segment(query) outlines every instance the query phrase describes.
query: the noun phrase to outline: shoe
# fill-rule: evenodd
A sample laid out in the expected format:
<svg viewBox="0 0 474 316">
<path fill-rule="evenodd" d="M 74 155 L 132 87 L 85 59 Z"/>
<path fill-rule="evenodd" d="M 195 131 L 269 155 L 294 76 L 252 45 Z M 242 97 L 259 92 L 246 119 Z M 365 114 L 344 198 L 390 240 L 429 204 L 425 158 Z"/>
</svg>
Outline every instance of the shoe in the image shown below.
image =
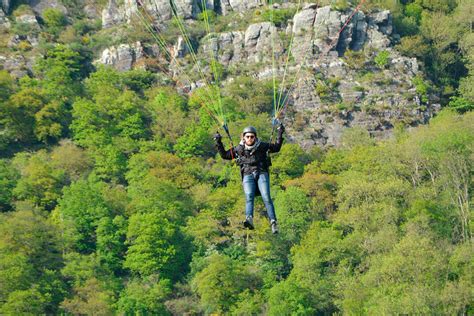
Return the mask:
<svg viewBox="0 0 474 316">
<path fill-rule="evenodd" d="M 271 223 L 271 229 L 273 234 L 277 234 L 279 232 L 278 227 L 276 220 L 272 220 Z"/>
<path fill-rule="evenodd" d="M 247 216 L 243 224 L 245 225 L 243 226 L 249 229 L 252 230 L 254 229 L 253 221 L 253 217 L 251 216 Z"/>
</svg>

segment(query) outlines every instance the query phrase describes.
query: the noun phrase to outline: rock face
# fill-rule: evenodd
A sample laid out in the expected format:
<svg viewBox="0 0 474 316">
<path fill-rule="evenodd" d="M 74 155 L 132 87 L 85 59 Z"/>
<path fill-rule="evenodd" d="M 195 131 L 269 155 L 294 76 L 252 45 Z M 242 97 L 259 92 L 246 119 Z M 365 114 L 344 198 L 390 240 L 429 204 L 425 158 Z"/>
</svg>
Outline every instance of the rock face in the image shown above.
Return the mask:
<svg viewBox="0 0 474 316">
<path fill-rule="evenodd" d="M 84 12 L 87 17 L 87 18 L 92 19 L 96 19 L 100 16 L 99 15 L 97 11 L 97 9 L 94 5 L 90 4 L 88 4 L 84 6 Z"/>
<path fill-rule="evenodd" d="M 39 25 L 35 15 L 27 14 L 23 14 L 25 15 L 18 16 L 16 19 L 16 21 L 22 23 L 31 24 L 39 27 Z"/>
<path fill-rule="evenodd" d="M 325 146 L 336 146 L 340 144 L 342 133 L 345 128 L 359 126 L 367 130 L 374 136 L 378 138 L 389 138 L 392 134 L 394 125 L 398 122 L 402 122 L 410 126 L 426 123 L 440 109 L 438 104 L 422 104 L 412 81 L 418 74 L 418 65 L 416 59 L 403 57 L 394 51 L 390 51 L 390 63 L 386 69 L 379 69 L 375 66 L 365 65 L 365 72 L 369 67 L 370 71 L 363 76 L 361 69 L 351 69 L 343 59 L 333 55 L 332 59 L 316 65 L 314 71 L 310 71 L 301 77 L 296 88 L 291 95 L 292 100 L 287 117 L 290 127 L 289 132 L 293 139 L 306 147 L 310 147 L 314 145 Z"/>
<path fill-rule="evenodd" d="M 8 58 L 0 55 L 0 64 L 4 70 L 8 71 L 13 78 L 20 78 L 25 76 L 29 74 L 31 70 L 32 62 L 27 60 L 21 54 L 16 56 L 9 56 Z"/>
<path fill-rule="evenodd" d="M 67 10 L 65 6 L 61 4 L 61 2 L 57 0 L 29 0 L 20 2 L 26 4 L 30 5 L 33 10 L 36 14 L 42 15 L 43 11 L 48 8 L 53 8 L 57 9 L 66 14 Z M 0 5 L 4 12 L 8 14 L 11 8 L 13 1 L 7 0 L 1 0 Z"/>
<path fill-rule="evenodd" d="M 0 8 L 0 28 L 10 28 L 11 25 L 3 10 L 3 9 Z"/>
<path fill-rule="evenodd" d="M 292 28 L 289 35 L 294 37 L 291 55 L 299 62 L 305 63 L 313 59 L 335 52 L 341 57 L 348 49 L 357 51 L 365 47 L 381 50 L 387 48 L 391 45 L 392 19 L 389 11 L 384 11 L 367 16 L 359 11 L 346 26 L 341 33 L 340 30 L 352 12 L 343 13 L 331 10 L 329 6 L 317 8 L 315 4 L 306 7 L 295 15 L 292 22 Z M 245 60 L 258 62 L 262 60 L 255 51 L 260 53 L 267 52 L 271 49 L 271 38 L 269 34 L 276 31 L 275 27 L 270 27 L 270 23 L 251 24 L 245 32 L 233 32 L 219 34 L 213 45 L 217 47 L 222 62 L 229 64 L 241 62 Z M 279 37 L 275 35 L 275 55 L 279 56 L 283 51 L 283 46 Z M 257 2 L 250 2 L 246 5 L 257 5 Z M 242 35 L 245 41 L 241 41 Z"/>
<path fill-rule="evenodd" d="M 115 0 L 110 0 L 107 6 L 102 13 L 102 24 L 104 28 L 110 27 L 122 23 L 129 23 L 134 18 L 141 18 L 140 14 L 138 10 L 141 6 L 156 22 L 163 22 L 169 20 L 173 17 L 173 12 L 169 0 L 125 0 L 122 6 L 119 6 Z M 173 0 L 177 14 L 182 18 L 186 19 L 195 18 L 200 12 L 199 4 L 201 4 L 201 0 Z M 214 1 L 208 0 L 207 3 L 207 9 L 214 10 Z"/>
<path fill-rule="evenodd" d="M 110 65 L 120 71 L 126 71 L 131 70 L 134 64 L 140 59 L 144 57 L 144 50 L 140 42 L 136 42 L 136 43 L 132 45 L 126 44 L 122 44 L 117 47 L 112 47 L 108 48 L 102 52 L 102 56 L 98 62 L 106 65 Z"/>
<path fill-rule="evenodd" d="M 248 63 L 252 64 L 262 62 L 271 62 L 272 46 L 272 36 L 273 38 L 275 55 L 280 55 L 284 52 L 283 45 L 277 33 L 277 29 L 268 22 L 264 22 L 250 25 L 245 32 L 238 31 L 234 32 L 221 33 L 203 43 L 203 51 L 212 50 L 218 58 L 219 62 L 225 65 L 244 63 Z"/>
<path fill-rule="evenodd" d="M 11 1 L 9 0 L 2 0 L 0 3 L 2 8 L 5 13 L 9 13 L 9 12 L 11 5 Z"/>
<path fill-rule="evenodd" d="M 104 28 L 108 28 L 123 22 L 123 16 L 116 3 L 115 0 L 110 0 L 107 6 L 102 12 L 102 27 Z"/>
<path fill-rule="evenodd" d="M 419 74 L 417 59 L 402 56 L 392 49 L 392 19 L 389 11 L 378 12 L 367 15 L 362 12 L 356 13 L 347 25 L 341 30 L 352 12 L 331 11 L 330 6 L 319 8 L 314 5 L 308 5 L 296 15 L 287 30 L 278 30 L 267 22 L 250 25 L 246 31 L 221 33 L 202 43 L 204 51 L 212 50 L 218 57 L 219 62 L 226 66 L 231 65 L 247 67 L 260 65 L 254 77 L 270 79 L 273 74 L 271 63 L 271 34 L 281 31 L 294 38 L 291 54 L 297 62 L 290 66 L 290 72 L 296 73 L 300 72 L 299 79 L 289 91 L 288 119 L 290 136 L 305 147 L 318 146 L 338 146 L 343 130 L 348 127 L 361 126 L 378 138 L 390 137 L 395 124 L 400 121 L 413 126 L 427 122 L 439 109 L 439 105 L 423 104 L 412 81 Z M 287 52 L 279 36 L 275 36 L 274 53 L 279 65 L 275 71 L 281 76 Z M 374 57 L 381 52 L 388 54 L 387 64 L 382 67 L 375 65 Z"/>
<path fill-rule="evenodd" d="M 34 12 L 40 15 L 42 15 L 44 10 L 49 8 L 53 8 L 58 10 L 64 13 L 65 15 L 67 12 L 67 10 L 65 6 L 61 4 L 62 3 L 58 0 L 29 0 L 28 3 L 32 8 Z"/>
<path fill-rule="evenodd" d="M 293 32 L 295 41 L 299 45 L 294 45 L 293 52 L 294 56 L 300 60 L 303 60 L 308 51 L 315 57 L 322 54 L 326 54 L 335 49 L 341 57 L 347 49 L 356 50 L 362 49 L 365 45 L 378 50 L 389 47 L 391 43 L 389 36 L 392 35 L 392 19 L 389 11 L 384 11 L 367 16 L 362 12 L 358 11 L 340 33 L 341 29 L 350 16 L 351 12 L 343 13 L 331 10 L 329 6 L 318 8 L 314 6 L 309 6 L 294 16 L 293 23 Z"/>
<path fill-rule="evenodd" d="M 227 14 L 233 11 L 241 12 L 256 8 L 265 4 L 265 1 L 261 0 L 221 0 L 220 3 L 222 14 L 226 15 Z"/>
<path fill-rule="evenodd" d="M 439 109 L 439 105 L 431 104 L 427 95 L 419 95 L 415 83 L 422 77 L 419 73 L 417 59 L 401 56 L 392 46 L 398 35 L 393 34 L 392 18 L 389 11 L 371 13 L 357 12 L 347 24 L 353 10 L 341 12 L 333 10 L 328 6 L 319 8 L 316 4 L 306 4 L 291 20 L 279 27 L 267 22 L 253 23 L 244 28 L 221 33 L 214 33 L 200 39 L 195 48 L 204 68 L 210 58 L 216 57 L 220 64 L 237 73 L 263 80 L 270 80 L 275 73 L 281 81 L 284 73 L 288 74 L 283 90 L 288 101 L 285 117 L 289 137 L 305 147 L 317 146 L 338 146 L 344 129 L 357 126 L 362 127 L 378 138 L 390 137 L 394 126 L 399 122 L 412 126 L 425 123 Z M 184 91 L 188 91 L 205 84 L 190 78 L 193 72 L 201 71 L 189 56 L 190 50 L 183 38 L 177 35 L 176 41 L 167 43 L 169 52 L 162 52 L 157 45 L 143 45 L 139 42 L 118 45 L 105 49 L 96 63 L 110 65 L 120 71 L 127 71 L 142 65 L 182 80 L 188 76 Z M 102 13 L 102 25 L 106 28 L 129 22 L 140 17 L 140 10 L 144 9 L 151 15 L 160 30 L 166 27 L 167 23 L 160 23 L 172 19 L 173 13 L 169 0 L 110 0 Z M 205 0 L 206 8 L 220 14 L 250 10 L 266 5 L 265 0 Z M 18 78 L 30 73 L 33 61 L 18 53 L 12 56 L 0 56 L 0 66 Z M 194 20 L 200 12 L 201 0 L 173 0 L 176 4 L 175 10 L 190 28 L 199 24 Z M 34 48 L 39 43 L 35 37 L 10 34 L 8 46 L 17 53 L 29 45 Z M 46 7 L 55 7 L 62 10 L 58 0 L 28 0 L 38 16 Z M 17 22 L 30 24 L 40 29 L 36 15 L 26 14 L 16 18 Z M 86 16 L 93 18 L 97 13 L 94 6 L 85 6 Z M 9 21 L 0 9 L 0 26 L 9 27 Z M 275 9 L 295 7 L 295 3 L 285 3 L 280 6 L 275 4 Z M 12 3 L 8 1 L 2 0 L 2 8 L 7 11 Z M 222 78 L 229 81 L 234 78 Z"/>
</svg>

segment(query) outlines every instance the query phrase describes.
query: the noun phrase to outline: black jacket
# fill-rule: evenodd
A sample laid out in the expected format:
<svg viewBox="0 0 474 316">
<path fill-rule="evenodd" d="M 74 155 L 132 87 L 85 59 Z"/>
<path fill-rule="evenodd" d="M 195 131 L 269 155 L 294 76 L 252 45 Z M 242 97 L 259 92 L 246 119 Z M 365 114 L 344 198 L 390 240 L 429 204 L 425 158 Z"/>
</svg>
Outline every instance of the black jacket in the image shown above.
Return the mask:
<svg viewBox="0 0 474 316">
<path fill-rule="evenodd" d="M 221 141 L 216 142 L 216 147 L 221 157 L 227 160 L 235 159 L 241 170 L 241 176 L 252 174 L 255 172 L 261 173 L 262 172 L 267 172 L 271 163 L 268 153 L 275 153 L 280 151 L 283 141 L 283 132 L 281 129 L 278 133 L 277 138 L 275 143 L 260 142 L 259 145 L 251 150 L 246 150 L 244 145 L 240 144 L 234 148 L 227 150 L 226 151 Z"/>
</svg>

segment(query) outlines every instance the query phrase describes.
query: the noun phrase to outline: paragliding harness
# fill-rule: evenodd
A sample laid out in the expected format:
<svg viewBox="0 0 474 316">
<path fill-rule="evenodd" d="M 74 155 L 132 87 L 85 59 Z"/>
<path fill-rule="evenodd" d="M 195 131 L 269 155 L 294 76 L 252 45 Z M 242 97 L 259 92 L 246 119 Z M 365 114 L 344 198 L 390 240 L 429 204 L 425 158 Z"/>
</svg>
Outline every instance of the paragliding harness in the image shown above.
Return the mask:
<svg viewBox="0 0 474 316">
<path fill-rule="evenodd" d="M 235 157 L 234 162 L 240 167 L 241 179 L 243 180 L 246 171 L 251 171 L 251 175 L 252 175 L 256 184 L 257 184 L 260 176 L 261 172 L 268 172 L 268 168 L 271 164 L 271 160 L 266 151 L 261 150 L 260 145 L 258 145 L 254 148 L 249 151 L 245 149 L 245 146 L 240 144 L 235 149 Z M 257 185 L 256 188 L 256 196 L 262 196 Z"/>
</svg>

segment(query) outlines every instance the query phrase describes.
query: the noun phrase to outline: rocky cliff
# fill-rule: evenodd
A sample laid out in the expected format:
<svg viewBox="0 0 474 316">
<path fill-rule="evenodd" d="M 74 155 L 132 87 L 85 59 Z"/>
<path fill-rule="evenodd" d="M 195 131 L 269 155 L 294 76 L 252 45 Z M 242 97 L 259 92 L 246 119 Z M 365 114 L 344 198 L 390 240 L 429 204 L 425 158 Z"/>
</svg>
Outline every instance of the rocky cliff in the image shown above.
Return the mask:
<svg viewBox="0 0 474 316">
<path fill-rule="evenodd" d="M 358 11 L 341 31 L 353 11 L 349 9 L 344 11 L 333 10 L 330 6 L 319 7 L 315 4 L 306 4 L 297 10 L 295 4 L 274 5 L 274 10 L 293 10 L 294 16 L 277 26 L 267 21 L 245 23 L 248 17 L 269 9 L 259 0 L 244 1 L 230 0 L 217 1 L 207 0 L 206 7 L 217 15 L 232 16 L 232 21 L 236 26 L 228 31 L 195 38 L 198 57 L 204 61 L 209 59 L 209 51 L 215 55 L 221 65 L 227 69 L 239 69 L 238 73 L 264 80 L 270 79 L 274 71 L 280 80 L 287 73 L 285 90 L 288 94 L 288 106 L 285 117 L 290 138 L 308 148 L 314 145 L 329 146 L 340 144 L 342 131 L 348 127 L 362 127 L 378 138 L 390 137 L 394 127 L 399 122 L 411 126 L 426 123 L 439 108 L 435 99 L 418 88 L 422 76 L 416 59 L 404 57 L 393 48 L 399 37 L 394 34 L 391 13 L 387 11 L 365 13 Z M 144 10 L 154 18 L 154 23 L 161 32 L 172 26 L 172 11 L 167 0 L 126 0 L 120 3 L 110 0 L 102 11 L 102 26 L 104 31 L 111 28 L 115 30 L 136 23 L 138 10 Z M 154 59 L 163 64 L 162 55 L 157 45 L 151 41 L 130 41 L 123 37 L 123 42 L 100 51 L 96 62 L 113 66 L 122 71 L 144 66 L 143 59 Z M 202 10 L 200 0 L 176 0 L 176 9 L 189 29 L 195 28 L 199 14 Z M 191 74 L 197 71 L 188 55 L 189 50 L 178 32 L 167 44 L 174 57 Z M 18 77 L 26 74 L 31 63 L 25 56 L 18 54 L 9 58 L 0 56 L 0 65 Z M 31 2 L 35 13 L 40 15 L 45 3 L 51 3 L 56 0 Z M 176 67 L 176 61 L 161 66 L 168 67 L 171 72 L 180 74 L 181 68 Z M 285 73 L 286 57 L 291 46 L 289 67 Z M 204 84 L 197 79 L 188 87 L 191 88 Z M 10 23 L 5 16 L 0 15 L 0 24 Z M 233 74 L 230 70 L 224 82 L 232 81 Z M 272 70 L 272 50 L 276 59 L 276 67 Z M 4 1 L 2 6 L 7 11 L 9 3 Z M 10 40 L 15 47 L 15 37 Z M 292 78 L 297 78 L 291 87 Z M 92 11 L 89 3 L 87 11 Z M 17 41 L 29 39 L 16 38 Z"/>
</svg>

